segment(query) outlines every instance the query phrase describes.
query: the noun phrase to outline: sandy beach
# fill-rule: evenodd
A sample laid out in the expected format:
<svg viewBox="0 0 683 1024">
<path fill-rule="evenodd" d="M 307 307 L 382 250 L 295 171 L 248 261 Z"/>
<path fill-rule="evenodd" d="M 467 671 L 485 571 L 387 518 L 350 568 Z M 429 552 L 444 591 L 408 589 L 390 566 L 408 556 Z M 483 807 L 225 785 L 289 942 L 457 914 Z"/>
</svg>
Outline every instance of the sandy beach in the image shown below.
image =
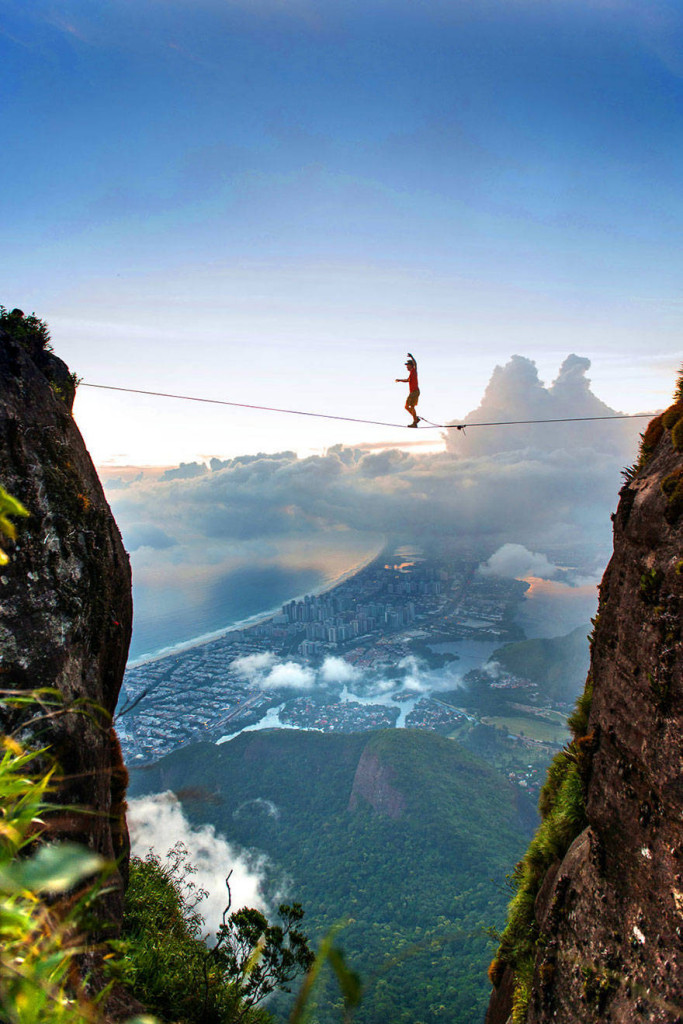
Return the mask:
<svg viewBox="0 0 683 1024">
<path fill-rule="evenodd" d="M 128 667 L 133 668 L 169 657 L 205 645 L 232 633 L 251 628 L 268 621 L 281 612 L 282 602 L 277 606 L 235 622 L 223 628 L 203 634 L 137 657 L 128 661 Z M 317 596 L 332 590 L 361 571 L 377 559 L 386 557 L 386 538 L 381 546 L 330 580 L 302 594 L 293 595 L 289 600 L 302 600 L 306 595 Z"/>
</svg>

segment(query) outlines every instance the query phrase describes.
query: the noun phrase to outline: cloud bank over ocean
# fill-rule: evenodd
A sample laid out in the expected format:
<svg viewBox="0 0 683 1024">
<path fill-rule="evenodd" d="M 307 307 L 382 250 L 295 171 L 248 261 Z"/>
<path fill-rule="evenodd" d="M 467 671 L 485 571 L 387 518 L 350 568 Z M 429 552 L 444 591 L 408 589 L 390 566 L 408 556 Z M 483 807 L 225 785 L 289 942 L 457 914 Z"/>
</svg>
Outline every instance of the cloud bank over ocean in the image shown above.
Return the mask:
<svg viewBox="0 0 683 1024">
<path fill-rule="evenodd" d="M 555 575 L 557 560 L 568 560 L 579 575 L 600 573 L 609 554 L 611 538 L 610 512 L 615 508 L 621 468 L 633 460 L 644 420 L 490 427 L 446 431 L 444 452 L 417 455 L 397 448 L 377 451 L 335 446 L 322 455 L 299 459 L 291 452 L 248 455 L 224 461 L 212 460 L 210 471 L 171 479 L 138 479 L 109 493 L 125 541 L 131 538 L 135 585 L 142 594 L 139 608 L 153 602 L 154 593 L 176 591 L 189 608 L 193 599 L 192 587 L 240 589 L 240 571 L 289 574 L 319 568 L 334 550 L 351 561 L 351 552 L 378 550 L 383 537 L 433 550 L 461 551 L 486 562 L 483 572 L 549 578 Z M 464 419 L 473 422 L 611 415 L 615 413 L 592 393 L 586 374 L 590 361 L 572 354 L 565 361 L 551 386 L 542 385 L 533 362 L 519 355 L 495 369 L 479 407 Z M 301 576 L 302 590 L 310 586 Z"/>
</svg>

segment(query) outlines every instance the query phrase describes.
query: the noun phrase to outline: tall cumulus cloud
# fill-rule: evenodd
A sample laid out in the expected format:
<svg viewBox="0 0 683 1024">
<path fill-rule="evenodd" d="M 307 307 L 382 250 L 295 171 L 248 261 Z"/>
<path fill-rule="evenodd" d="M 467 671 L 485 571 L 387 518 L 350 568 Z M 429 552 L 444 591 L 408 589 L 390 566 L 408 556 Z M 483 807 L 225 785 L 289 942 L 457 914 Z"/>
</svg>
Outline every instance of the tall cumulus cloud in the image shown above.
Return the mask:
<svg viewBox="0 0 683 1024">
<path fill-rule="evenodd" d="M 564 420 L 615 415 L 615 411 L 593 394 L 587 374 L 591 364 L 589 359 L 571 353 L 564 361 L 554 382 L 547 388 L 540 380 L 535 363 L 526 357 L 514 355 L 505 366 L 496 366 L 479 406 L 463 418 L 474 427 L 462 437 L 461 432 L 449 431 L 446 440 L 450 451 L 459 456 L 484 455 L 527 448 L 547 453 L 560 449 L 568 451 L 586 449 L 612 455 L 622 460 L 629 460 L 637 433 L 643 427 L 627 420 L 533 424 L 487 428 L 473 426 L 478 423 L 503 423 L 516 420 Z"/>
</svg>

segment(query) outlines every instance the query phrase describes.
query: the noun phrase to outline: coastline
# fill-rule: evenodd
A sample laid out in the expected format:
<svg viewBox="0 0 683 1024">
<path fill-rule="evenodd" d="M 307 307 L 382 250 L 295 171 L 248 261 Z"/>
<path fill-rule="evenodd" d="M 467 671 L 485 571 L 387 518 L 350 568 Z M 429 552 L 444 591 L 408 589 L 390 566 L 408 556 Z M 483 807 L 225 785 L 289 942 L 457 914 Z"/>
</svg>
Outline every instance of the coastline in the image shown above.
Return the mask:
<svg viewBox="0 0 683 1024">
<path fill-rule="evenodd" d="M 127 668 L 135 668 L 171 657 L 205 645 L 233 633 L 252 628 L 267 622 L 281 612 L 281 604 L 274 608 L 261 612 L 222 628 L 160 649 L 156 651 L 141 655 L 127 662 Z M 356 575 L 380 557 L 384 557 L 389 545 L 385 536 L 379 549 L 341 573 L 333 579 L 322 583 L 319 587 L 288 599 L 299 601 L 308 595 L 316 597 L 333 590 L 342 583 Z"/>
</svg>

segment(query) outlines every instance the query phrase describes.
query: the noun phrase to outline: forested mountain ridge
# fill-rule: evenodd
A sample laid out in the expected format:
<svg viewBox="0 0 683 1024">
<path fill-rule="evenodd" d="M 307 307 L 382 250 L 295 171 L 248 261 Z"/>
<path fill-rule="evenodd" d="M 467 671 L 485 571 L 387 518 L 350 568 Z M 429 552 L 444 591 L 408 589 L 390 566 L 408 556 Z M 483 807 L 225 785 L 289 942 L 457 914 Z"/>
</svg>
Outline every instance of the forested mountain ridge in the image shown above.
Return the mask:
<svg viewBox="0 0 683 1024">
<path fill-rule="evenodd" d="M 359 972 L 366 989 L 355 1021 L 404 1023 L 448 1021 L 467 1024 L 483 1017 L 486 999 L 485 964 L 491 953 L 485 926 L 501 921 L 507 893 L 499 881 L 524 848 L 534 813 L 520 788 L 513 786 L 483 760 L 435 733 L 401 729 L 358 734 L 325 734 L 292 730 L 246 732 L 222 746 L 203 744 L 178 750 L 150 767 L 132 772 L 131 796 L 174 789 L 192 823 L 211 823 L 232 842 L 268 853 L 271 879 L 276 885 L 286 878 L 288 897 L 304 904 L 311 933 L 317 938 L 338 921 L 349 920 L 339 939 L 353 968 Z M 314 1019 L 323 1024 L 341 1019 L 338 992 L 325 982 Z"/>
<path fill-rule="evenodd" d="M 504 645 L 491 656 L 490 661 L 498 663 L 503 670 L 525 678 L 542 686 L 545 697 L 550 700 L 573 701 L 580 691 L 587 672 L 589 659 L 586 638 L 590 626 L 579 626 L 567 635 L 559 637 L 530 639 Z"/>
<path fill-rule="evenodd" d="M 515 874 L 517 890 L 497 957 L 489 973 L 496 987 L 487 1015 L 487 1024 L 582 1024 L 597 1020 L 665 1024 L 683 1020 L 683 888 L 682 879 L 683 647 L 680 618 L 683 605 L 683 378 L 679 378 L 675 404 L 646 428 L 638 463 L 627 472 L 614 522 L 614 554 L 602 580 L 586 690 L 570 723 L 575 740 L 552 764 L 540 801 L 544 821 Z"/>
</svg>

